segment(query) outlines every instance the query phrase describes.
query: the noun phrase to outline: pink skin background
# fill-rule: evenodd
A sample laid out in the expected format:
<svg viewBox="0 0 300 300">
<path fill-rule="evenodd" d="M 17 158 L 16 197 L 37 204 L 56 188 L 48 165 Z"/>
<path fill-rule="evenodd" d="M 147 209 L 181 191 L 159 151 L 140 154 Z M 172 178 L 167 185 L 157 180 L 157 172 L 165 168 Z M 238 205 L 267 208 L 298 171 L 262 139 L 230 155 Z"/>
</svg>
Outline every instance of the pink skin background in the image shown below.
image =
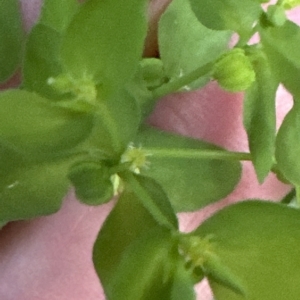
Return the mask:
<svg viewBox="0 0 300 300">
<path fill-rule="evenodd" d="M 91 254 L 94 241 L 99 230 L 109 212 L 113 206 L 113 202 L 97 207 L 91 207 L 80 204 L 75 198 L 71 190 L 63 202 L 62 209 L 56 214 L 29 221 L 11 222 L 0 231 L 0 300 L 105 300 L 104 294 L 93 267 Z M 228 94 L 219 88 L 216 83 L 211 83 L 201 90 L 187 93 L 170 95 L 161 100 L 149 120 L 151 124 L 166 130 L 212 142 L 234 151 L 248 151 L 247 137 L 242 125 L 242 114 L 243 94 Z M 213 213 L 226 205 L 245 199 L 259 198 L 260 199 L 279 200 L 289 191 L 290 187 L 279 182 L 273 174 L 269 175 L 264 184 L 258 185 L 251 163 L 247 162 L 243 164 L 242 178 L 236 188 L 228 197 L 197 212 L 179 214 L 181 231 L 189 231 L 193 229 Z M 157 52 L 156 31 L 156 23 L 159 15 L 169 1 L 157 0 L 151 1 L 149 10 L 150 20 L 149 36 L 146 42 L 147 47 L 145 51 L 146 55 L 153 55 Z M 24 28 L 28 31 L 39 14 L 41 0 L 20 0 L 24 19 Z M 277 105 L 278 127 L 284 116 L 292 105 L 291 96 L 281 87 L 277 94 Z M 205 280 L 196 286 L 198 300 L 210 300 L 212 296 Z M 289 17 L 295 21 L 300 21 L 300 9 L 289 12 Z M 8 84 L 13 85 L 15 79 Z"/>
</svg>

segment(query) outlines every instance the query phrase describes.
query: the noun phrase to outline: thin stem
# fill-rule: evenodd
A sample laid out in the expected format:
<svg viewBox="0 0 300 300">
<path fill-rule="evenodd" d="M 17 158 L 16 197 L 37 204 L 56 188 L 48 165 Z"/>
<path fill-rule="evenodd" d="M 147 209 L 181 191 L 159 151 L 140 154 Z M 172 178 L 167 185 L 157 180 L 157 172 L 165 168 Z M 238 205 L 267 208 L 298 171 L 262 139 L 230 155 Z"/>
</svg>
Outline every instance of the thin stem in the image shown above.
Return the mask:
<svg viewBox="0 0 300 300">
<path fill-rule="evenodd" d="M 276 4 L 277 6 L 281 6 L 285 0 L 278 0 Z"/>
<path fill-rule="evenodd" d="M 109 171 L 110 171 L 111 175 L 118 173 L 120 173 L 126 171 L 130 168 L 131 164 L 131 162 L 127 162 L 125 163 L 121 163 L 117 165 L 112 167 Z"/>
<path fill-rule="evenodd" d="M 236 152 L 232 152 L 221 150 L 210 150 L 188 149 L 174 149 L 164 148 L 166 149 L 160 148 L 144 148 L 142 149 L 154 156 L 169 158 L 178 158 L 201 159 L 210 159 L 223 160 L 246 161 L 252 161 L 251 153 Z"/>
<path fill-rule="evenodd" d="M 236 45 L 235 44 L 235 48 L 238 47 L 240 48 L 246 45 L 250 39 L 258 30 L 258 24 L 256 24 L 248 34 L 242 37 L 240 37 L 240 38 Z"/>
<path fill-rule="evenodd" d="M 196 80 L 207 74 L 212 70 L 213 64 L 214 63 L 210 62 L 205 65 L 200 67 L 189 73 L 173 81 L 171 81 L 159 87 L 153 91 L 153 97 L 156 99 L 177 91 L 184 87 L 185 86 L 190 84 Z"/>
</svg>

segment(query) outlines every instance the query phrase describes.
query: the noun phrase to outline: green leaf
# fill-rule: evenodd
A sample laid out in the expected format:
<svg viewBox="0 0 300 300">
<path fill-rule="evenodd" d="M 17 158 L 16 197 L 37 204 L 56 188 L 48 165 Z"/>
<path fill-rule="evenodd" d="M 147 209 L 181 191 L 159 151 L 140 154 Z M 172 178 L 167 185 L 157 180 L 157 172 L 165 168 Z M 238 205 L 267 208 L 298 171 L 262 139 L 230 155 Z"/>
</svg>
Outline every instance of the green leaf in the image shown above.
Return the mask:
<svg viewBox="0 0 300 300">
<path fill-rule="evenodd" d="M 171 229 L 178 228 L 178 223 L 177 218 L 166 194 L 159 184 L 154 180 L 150 178 L 138 175 L 134 175 L 130 173 L 124 173 L 120 175 L 130 187 L 144 207 L 146 208 L 153 217 L 160 225 L 165 226 Z"/>
<path fill-rule="evenodd" d="M 147 75 L 151 74 L 152 70 L 151 69 L 151 65 L 149 66 L 150 70 L 151 71 L 147 70 L 147 65 L 142 62 L 146 59 L 143 59 L 140 63 L 139 68 L 136 73 L 134 77 L 126 86 L 126 88 L 128 92 L 136 101 L 136 102 L 140 108 L 142 119 L 146 119 L 146 117 L 150 115 L 154 108 L 156 104 L 156 101 L 152 98 L 154 98 L 152 93 L 153 92 L 148 89 L 147 82 L 147 78 L 144 77 L 146 72 L 148 73 Z M 149 63 L 149 59 L 147 59 L 148 61 Z"/>
<path fill-rule="evenodd" d="M 258 179 L 262 183 L 269 172 L 273 164 L 273 158 L 275 150 L 276 123 L 275 104 L 276 91 L 279 84 L 271 69 L 271 67 L 264 52 L 258 49 L 249 49 L 249 54 L 256 76 L 256 80 L 248 90 L 246 91 L 244 103 L 244 125 L 248 135 L 249 145 L 253 163 L 255 168 Z"/>
<path fill-rule="evenodd" d="M 262 44 L 270 62 L 273 72 L 277 77 L 279 81 L 283 83 L 286 88 L 296 97 L 300 99 L 300 87 L 299 83 L 300 71 L 300 53 L 298 50 L 300 42 L 300 28 L 294 23 L 290 21 L 286 21 L 284 25 L 280 27 L 266 27 L 260 26 L 259 32 L 260 34 Z"/>
<path fill-rule="evenodd" d="M 70 22 L 73 16 L 79 7 L 79 3 L 78 0 L 63 0 L 65 1 L 57 0 L 44 0 L 41 10 L 41 14 L 39 22 L 47 26 L 52 28 L 58 32 L 64 32 L 67 26 Z"/>
<path fill-rule="evenodd" d="M 171 296 L 171 300 L 194 300 L 196 299 L 196 295 L 194 289 L 194 284 L 193 277 L 190 272 L 186 269 L 183 262 L 179 260 L 178 259 L 176 271 L 174 275 L 172 289 Z"/>
<path fill-rule="evenodd" d="M 247 296 L 247 292 L 246 292 L 244 284 L 241 282 L 240 278 L 235 275 L 222 261 L 218 256 L 210 254 L 207 258 L 207 259 L 204 263 L 203 270 L 204 268 L 204 274 L 213 281 L 219 284 L 228 288 L 234 292 L 243 296 Z"/>
<path fill-rule="evenodd" d="M 113 92 L 109 92 L 99 91 L 99 97 L 97 105 L 97 109 L 95 115 L 93 132 L 87 141 L 85 148 L 96 147 L 100 149 L 107 154 L 108 157 L 113 158 L 118 158 L 125 150 L 128 145 L 133 139 L 137 131 L 140 124 L 141 112 L 136 100 L 125 90 L 116 90 Z"/>
<path fill-rule="evenodd" d="M 11 156 L 11 150 L 8 157 L 3 155 L 6 151 L 1 150 L 0 173 L 0 220 L 10 221 L 24 219 L 29 219 L 37 216 L 50 214 L 58 211 L 61 205 L 62 200 L 68 191 L 69 183 L 66 175 L 71 162 L 70 159 L 58 160 L 50 162 L 46 162 L 39 164 L 32 164 L 20 159 L 16 156 L 15 158 Z M 11 162 L 8 166 L 7 158 Z"/>
<path fill-rule="evenodd" d="M 63 43 L 62 50 L 62 61 L 68 71 L 72 73 L 74 77 L 81 77 L 86 74 L 94 77 L 94 80 L 104 85 L 115 86 L 122 86 L 132 78 L 135 72 L 142 55 L 145 36 L 147 31 L 146 10 L 146 0 L 135 0 L 129 1 L 121 0 L 102 1 L 96 0 L 92 0 L 84 3 L 77 14 L 76 14 L 67 30 Z"/>
<path fill-rule="evenodd" d="M 184 0 L 173 0 L 162 16 L 159 23 L 159 44 L 160 56 L 163 62 L 166 74 L 171 80 L 175 80 L 196 69 L 216 59 L 220 54 L 226 50 L 232 32 L 228 31 L 215 31 L 207 28 L 200 23 L 194 13 L 188 1 Z M 209 73 L 208 74 L 184 88 L 188 89 L 193 88 L 198 88 L 206 84 L 210 79 Z"/>
<path fill-rule="evenodd" d="M 213 235 L 211 241 L 214 246 L 214 252 L 219 258 L 221 263 L 235 275 L 245 287 L 247 293 L 246 297 L 239 295 L 223 284 L 217 283 L 213 276 L 209 277 L 210 284 L 216 299 L 221 300 L 240 300 L 244 299 L 253 300 L 261 299 L 268 300 L 292 300 L 297 299 L 300 292 L 300 285 L 299 287 L 300 275 L 299 271 L 300 265 L 300 258 L 298 254 L 300 243 L 300 211 L 277 203 L 258 201 L 246 201 L 228 207 L 220 211 L 203 223 L 193 234 L 200 236 Z"/>
<path fill-rule="evenodd" d="M 170 294 L 172 286 L 173 268 L 174 268 L 172 255 L 180 259 L 176 245 L 169 231 L 158 227 L 146 233 L 128 247 L 125 252 L 116 270 L 116 272 L 107 291 L 107 299 L 112 300 L 124 299 L 133 300 L 150 300 L 154 299 L 161 300 L 165 300 L 170 299 Z"/>
<path fill-rule="evenodd" d="M 18 0 L 1 0 L 0 3 L 0 82 L 7 80 L 16 70 L 21 60 L 22 47 L 23 35 L 22 30 L 21 17 Z"/>
<path fill-rule="evenodd" d="M 36 92 L 45 97 L 52 99 L 60 99 L 61 95 L 46 82 L 50 77 L 54 77 L 58 75 L 62 72 L 62 67 L 59 58 L 59 51 L 61 43 L 61 36 L 57 31 L 52 28 L 42 24 L 38 24 L 33 27 L 26 42 L 23 71 L 23 87 L 28 90 Z"/>
<path fill-rule="evenodd" d="M 251 32 L 253 24 L 257 21 L 259 17 L 262 12 L 262 9 L 258 1 L 248 0 L 239 1 L 233 0 L 190 0 L 191 5 L 196 15 L 199 19 L 202 24 L 207 27 L 211 29 L 220 30 L 232 30 L 236 32 L 241 36 L 246 35 Z"/>
<path fill-rule="evenodd" d="M 70 151 L 81 142 L 86 139 L 92 129 L 93 123 L 93 116 L 76 113 L 54 105 L 37 95 L 23 90 L 8 90 L 0 94 L 0 143 L 16 151 L 31 160 L 35 161 L 46 160 L 65 155 L 67 151 Z"/>
<path fill-rule="evenodd" d="M 110 200 L 113 196 L 113 185 L 110 179 L 110 175 L 108 167 L 103 163 L 97 162 L 91 161 L 80 161 L 71 166 L 70 171 L 69 169 L 68 177 L 74 186 L 76 195 L 79 200 L 84 203 L 90 205 L 99 205 L 104 203 Z"/>
<path fill-rule="evenodd" d="M 140 237 L 153 229 L 158 228 L 158 224 L 141 202 L 136 195 L 136 194 L 129 190 L 125 190 L 119 198 L 117 203 L 106 220 L 98 236 L 94 246 L 93 257 L 95 268 L 102 283 L 105 291 L 107 294 L 112 281 L 112 280 L 116 273 L 116 270 L 123 256 L 124 251 L 128 248 L 129 245 Z"/>
<path fill-rule="evenodd" d="M 240 179 L 241 167 L 239 161 L 227 161 L 213 158 L 212 156 L 205 157 L 210 150 L 215 150 L 222 153 L 228 153 L 220 148 L 211 144 L 198 140 L 172 134 L 149 128 L 145 128 L 139 133 L 135 143 L 145 149 L 150 154 L 148 159 L 150 163 L 149 168 L 141 170 L 142 174 L 153 178 L 160 184 L 167 194 L 173 207 L 177 211 L 193 211 L 222 198 L 229 194 L 234 188 Z M 191 150 L 197 151 L 198 154 L 204 152 L 203 158 L 199 159 L 197 155 L 193 157 L 185 153 Z"/>
<path fill-rule="evenodd" d="M 280 172 L 283 173 L 284 177 L 292 183 L 296 185 L 300 185 L 300 162 L 299 158 L 300 152 L 300 139 L 299 135 L 300 129 L 300 104 L 296 100 L 293 107 L 285 117 L 283 122 L 278 132 L 276 140 L 276 148 L 275 155 L 278 167 Z"/>
</svg>

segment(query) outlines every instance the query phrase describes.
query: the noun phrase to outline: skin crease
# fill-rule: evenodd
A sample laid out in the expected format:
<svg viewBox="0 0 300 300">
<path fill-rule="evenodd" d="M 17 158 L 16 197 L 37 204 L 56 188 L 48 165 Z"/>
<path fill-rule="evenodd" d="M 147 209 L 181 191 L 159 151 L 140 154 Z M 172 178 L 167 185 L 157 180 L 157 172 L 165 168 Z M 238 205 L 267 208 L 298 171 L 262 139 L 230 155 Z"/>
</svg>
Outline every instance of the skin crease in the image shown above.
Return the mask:
<svg viewBox="0 0 300 300">
<path fill-rule="evenodd" d="M 7 300 L 105 300 L 101 286 L 93 268 L 91 256 L 93 243 L 100 227 L 113 206 L 113 202 L 97 207 L 89 207 L 81 204 L 77 201 L 71 191 L 64 201 L 62 208 L 58 213 L 30 221 L 13 222 L 4 227 L 0 232 L 0 299 Z M 166 97 L 159 102 L 149 121 L 153 125 L 171 131 L 216 143 L 230 150 L 239 151 L 247 151 L 248 147 L 246 134 L 242 126 L 242 109 L 243 95 L 226 93 L 219 89 L 216 83 L 211 83 L 202 90 L 183 94 L 174 94 Z M 193 229 L 214 212 L 224 206 L 242 199 L 256 198 L 263 199 L 278 200 L 286 194 L 290 187 L 279 182 L 273 174 L 269 175 L 264 184 L 258 185 L 251 163 L 244 163 L 241 181 L 233 192 L 226 198 L 198 212 L 179 214 L 181 231 L 189 231 Z M 159 15 L 166 6 L 166 1 L 156 0 L 150 2 L 150 27 L 145 54 L 149 56 L 157 54 L 157 50 L 155 33 L 156 23 Z M 27 31 L 38 16 L 41 0 L 21 0 L 24 17 L 24 26 Z M 278 127 L 286 113 L 291 107 L 292 103 L 291 96 L 281 87 L 277 95 Z M 197 285 L 198 300 L 207 300 L 212 299 L 205 282 Z M 300 14 L 300 10 L 294 10 L 289 16 L 295 21 Z"/>
</svg>

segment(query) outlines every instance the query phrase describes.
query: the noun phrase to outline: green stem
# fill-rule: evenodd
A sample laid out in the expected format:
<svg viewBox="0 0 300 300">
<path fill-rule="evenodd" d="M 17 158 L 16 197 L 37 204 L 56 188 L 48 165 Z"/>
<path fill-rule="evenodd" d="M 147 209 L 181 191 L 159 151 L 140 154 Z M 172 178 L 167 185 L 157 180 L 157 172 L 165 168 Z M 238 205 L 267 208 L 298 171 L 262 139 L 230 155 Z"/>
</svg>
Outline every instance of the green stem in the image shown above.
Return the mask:
<svg viewBox="0 0 300 300">
<path fill-rule="evenodd" d="M 178 158 L 201 159 L 215 159 L 220 160 L 249 161 L 253 160 L 250 153 L 236 152 L 232 152 L 221 150 L 209 150 L 187 149 L 176 149 L 164 148 L 166 149 L 160 148 L 143 148 L 143 150 L 150 154 L 154 156 L 169 158 Z"/>
<path fill-rule="evenodd" d="M 277 6 L 281 6 L 283 4 L 284 0 L 278 0 L 276 4 Z"/>
<path fill-rule="evenodd" d="M 118 173 L 120 173 L 126 171 L 130 168 L 131 164 L 131 162 L 125 162 L 127 163 L 122 163 L 112 167 L 109 171 L 111 175 Z"/>
<path fill-rule="evenodd" d="M 213 62 L 210 62 L 205 65 L 200 67 L 189 73 L 173 81 L 171 81 L 159 87 L 153 91 L 153 97 L 156 99 L 177 91 L 184 87 L 185 86 L 190 84 L 196 80 L 207 74 L 211 72 L 213 66 Z"/>
<path fill-rule="evenodd" d="M 174 227 L 169 221 L 166 217 L 156 205 L 149 194 L 139 182 L 136 178 L 134 174 L 128 171 L 127 172 L 123 172 L 119 174 L 122 179 L 127 183 L 136 195 L 141 202 L 142 204 L 149 212 L 159 224 L 164 226 L 170 229 L 174 230 Z"/>
<path fill-rule="evenodd" d="M 249 31 L 246 35 L 240 37 L 240 38 L 238 42 L 235 46 L 235 48 L 240 48 L 244 46 L 248 43 L 250 39 L 258 30 L 258 25 L 256 25 L 251 29 L 253 30 Z"/>
</svg>

